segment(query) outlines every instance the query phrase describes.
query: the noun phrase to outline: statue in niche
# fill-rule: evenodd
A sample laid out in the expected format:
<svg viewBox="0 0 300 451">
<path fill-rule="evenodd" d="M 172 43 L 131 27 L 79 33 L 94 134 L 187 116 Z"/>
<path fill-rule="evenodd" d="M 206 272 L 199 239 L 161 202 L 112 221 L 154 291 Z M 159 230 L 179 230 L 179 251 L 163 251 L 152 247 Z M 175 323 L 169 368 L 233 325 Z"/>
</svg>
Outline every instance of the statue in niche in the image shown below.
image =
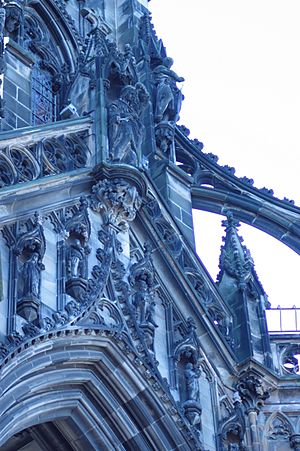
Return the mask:
<svg viewBox="0 0 300 451">
<path fill-rule="evenodd" d="M 198 380 L 200 376 L 200 372 L 199 368 L 195 368 L 193 364 L 189 361 L 185 366 L 184 375 L 186 383 L 186 393 L 187 401 L 199 401 L 199 382 Z"/>
<path fill-rule="evenodd" d="M 138 320 L 140 324 L 144 324 L 147 322 L 152 322 L 153 320 L 154 306 L 152 306 L 150 310 L 148 306 L 154 303 L 152 293 L 150 293 L 148 284 L 145 279 L 141 277 L 137 283 L 137 287 L 138 291 L 137 292 L 134 299 L 134 304 L 139 313 Z M 149 317 L 150 319 L 152 321 L 149 321 Z"/>
<path fill-rule="evenodd" d="M 110 154 L 110 159 L 114 162 L 125 163 L 133 165 L 137 164 L 139 160 L 139 155 L 144 133 L 144 127 L 140 119 L 142 113 L 149 101 L 149 95 L 144 85 L 140 83 L 136 83 L 135 87 L 130 85 L 123 88 L 119 99 L 112 103 L 109 108 L 109 132 Z"/>
<path fill-rule="evenodd" d="M 24 282 L 23 287 L 22 298 L 32 298 L 39 299 L 40 291 L 40 276 L 41 270 L 44 270 L 45 268 L 40 259 L 38 252 L 33 252 L 28 258 L 23 265 L 22 270 L 22 277 Z"/>
<path fill-rule="evenodd" d="M 84 249 L 79 239 L 75 239 L 70 245 L 69 249 L 68 268 L 68 272 L 71 278 L 81 277 L 82 271 L 82 263 L 84 259 Z"/>
<path fill-rule="evenodd" d="M 86 278 L 86 257 L 90 252 L 89 246 L 83 246 L 80 239 L 76 237 L 71 237 L 69 244 L 67 260 L 67 273 L 70 278 Z"/>
<path fill-rule="evenodd" d="M 127 43 L 124 48 L 124 53 L 120 59 L 120 78 L 126 83 L 131 82 L 132 84 L 133 79 L 132 68 L 135 67 L 136 62 L 131 45 Z"/>
<path fill-rule="evenodd" d="M 173 61 L 171 58 L 165 57 L 161 64 L 154 68 L 153 73 L 154 73 L 156 88 L 155 117 L 155 121 L 158 123 L 165 121 L 169 121 L 176 122 L 179 118 L 179 114 L 183 97 L 181 91 L 177 88 L 176 83 L 184 81 L 184 78 L 178 76 L 171 68 Z"/>
</svg>

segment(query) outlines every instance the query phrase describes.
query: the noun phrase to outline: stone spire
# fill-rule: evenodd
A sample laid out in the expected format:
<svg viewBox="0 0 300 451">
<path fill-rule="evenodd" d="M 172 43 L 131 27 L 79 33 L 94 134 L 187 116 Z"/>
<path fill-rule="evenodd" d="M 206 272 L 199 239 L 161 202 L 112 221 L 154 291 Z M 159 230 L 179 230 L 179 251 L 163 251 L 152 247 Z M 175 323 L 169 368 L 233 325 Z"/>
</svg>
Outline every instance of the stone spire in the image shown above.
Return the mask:
<svg viewBox="0 0 300 451">
<path fill-rule="evenodd" d="M 234 343 L 235 354 L 238 361 L 245 361 L 246 359 L 253 358 L 265 365 L 271 366 L 270 349 L 270 343 L 266 323 L 265 310 L 268 305 L 267 296 L 262 286 L 254 269 L 254 262 L 248 249 L 243 243 L 243 238 L 239 236 L 238 229 L 240 225 L 234 218 L 232 211 L 226 211 L 226 219 L 221 223 L 225 228 L 226 235 L 223 239 L 224 243 L 221 248 L 220 263 L 219 262 L 220 271 L 218 278 L 218 286 L 220 292 L 231 311 L 233 316 L 232 336 Z"/>
<path fill-rule="evenodd" d="M 231 211 L 226 211 L 226 220 L 222 221 L 222 225 L 225 229 L 226 234 L 223 238 L 224 244 L 221 248 L 221 252 L 219 264 L 220 272 L 217 278 L 220 284 L 225 275 L 225 274 L 235 282 L 239 288 L 243 289 L 248 281 L 254 267 L 254 263 L 249 250 L 243 244 L 243 238 L 239 236 L 238 231 L 240 224 L 237 220 L 235 220 Z"/>
</svg>

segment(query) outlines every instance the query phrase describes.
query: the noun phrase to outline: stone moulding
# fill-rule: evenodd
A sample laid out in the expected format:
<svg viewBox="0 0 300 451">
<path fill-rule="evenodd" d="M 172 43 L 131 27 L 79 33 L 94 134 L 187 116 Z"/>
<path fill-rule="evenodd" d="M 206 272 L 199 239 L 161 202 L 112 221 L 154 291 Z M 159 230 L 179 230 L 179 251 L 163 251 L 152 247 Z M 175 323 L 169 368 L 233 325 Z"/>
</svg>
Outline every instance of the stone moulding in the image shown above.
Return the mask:
<svg viewBox="0 0 300 451">
<path fill-rule="evenodd" d="M 98 343 L 100 352 L 102 342 L 105 343 L 112 342 L 110 345 L 104 344 L 105 349 L 109 347 L 117 347 L 123 356 L 126 355 L 127 365 L 129 364 L 136 368 L 142 380 L 144 380 L 148 387 L 153 389 L 153 396 L 159 399 L 167 413 L 172 419 L 174 425 L 183 435 L 186 441 L 193 450 L 203 450 L 193 429 L 183 416 L 172 396 L 166 386 L 140 358 L 140 357 L 124 338 L 124 337 L 118 330 L 113 331 L 102 326 L 94 327 L 87 327 L 69 326 L 63 329 L 41 334 L 24 342 L 11 354 L 6 358 L 4 363 L 0 368 L 0 378 L 2 378 L 4 384 L 6 375 L 9 374 L 11 364 L 22 367 L 22 365 L 32 359 L 39 358 L 39 353 L 46 353 L 44 363 L 48 367 L 56 357 L 55 349 L 60 347 L 61 339 L 65 350 L 68 342 L 70 343 L 70 348 L 74 349 L 73 337 L 76 338 L 76 344 L 79 348 L 84 342 L 86 336 L 90 347 L 94 340 L 93 350 L 96 351 L 95 345 Z M 3 394 L 11 388 L 3 386 Z M 85 358 L 89 358 L 90 353 L 84 352 Z M 17 357 L 18 362 L 11 363 L 14 357 Z M 68 360 L 72 359 L 66 350 Z M 0 434 L 0 446 L 1 444 L 1 438 L 5 436 Z M 30 378 L 29 374 L 23 375 Z M 50 357 L 53 351 L 53 358 Z"/>
</svg>

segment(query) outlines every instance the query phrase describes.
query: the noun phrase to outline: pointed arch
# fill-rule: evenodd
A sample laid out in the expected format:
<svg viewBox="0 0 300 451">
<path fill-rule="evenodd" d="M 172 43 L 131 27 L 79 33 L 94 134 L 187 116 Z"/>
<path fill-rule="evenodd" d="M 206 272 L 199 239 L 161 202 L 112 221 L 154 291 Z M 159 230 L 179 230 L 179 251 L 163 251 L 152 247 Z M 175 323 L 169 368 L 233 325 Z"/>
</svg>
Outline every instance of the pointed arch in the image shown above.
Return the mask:
<svg viewBox="0 0 300 451">
<path fill-rule="evenodd" d="M 274 412 L 268 419 L 266 423 L 265 436 L 266 440 L 269 441 L 279 440 L 280 441 L 288 441 L 290 436 L 293 434 L 294 430 L 292 425 L 287 415 L 281 412 Z"/>
<path fill-rule="evenodd" d="M 72 449 L 132 449 L 136 447 L 140 449 L 174 449 L 185 445 L 184 449 L 191 449 L 159 396 L 124 353 L 110 338 L 96 333 L 72 329 L 61 333 L 58 337 L 44 341 L 36 340 L 34 345 L 23 350 L 3 367 L 0 376 L 1 387 L 3 391 L 0 409 L 0 447 L 10 444 L 20 432 L 36 430 L 40 427 L 52 426 L 59 430 Z M 155 422 L 156 427 L 148 427 Z"/>
</svg>

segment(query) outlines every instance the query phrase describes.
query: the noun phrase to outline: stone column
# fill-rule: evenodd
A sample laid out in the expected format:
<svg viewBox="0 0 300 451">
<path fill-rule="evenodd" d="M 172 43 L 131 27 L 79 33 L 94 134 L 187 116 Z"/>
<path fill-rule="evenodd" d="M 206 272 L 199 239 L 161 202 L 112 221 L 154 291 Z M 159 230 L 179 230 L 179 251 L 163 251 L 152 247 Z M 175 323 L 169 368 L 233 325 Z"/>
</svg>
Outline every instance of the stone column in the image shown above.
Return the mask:
<svg viewBox="0 0 300 451">
<path fill-rule="evenodd" d="M 259 442 L 257 427 L 257 411 L 256 409 L 252 409 L 248 411 L 249 424 L 250 428 L 251 439 L 252 445 L 252 450 L 255 451 L 260 451 L 260 447 Z"/>
</svg>

